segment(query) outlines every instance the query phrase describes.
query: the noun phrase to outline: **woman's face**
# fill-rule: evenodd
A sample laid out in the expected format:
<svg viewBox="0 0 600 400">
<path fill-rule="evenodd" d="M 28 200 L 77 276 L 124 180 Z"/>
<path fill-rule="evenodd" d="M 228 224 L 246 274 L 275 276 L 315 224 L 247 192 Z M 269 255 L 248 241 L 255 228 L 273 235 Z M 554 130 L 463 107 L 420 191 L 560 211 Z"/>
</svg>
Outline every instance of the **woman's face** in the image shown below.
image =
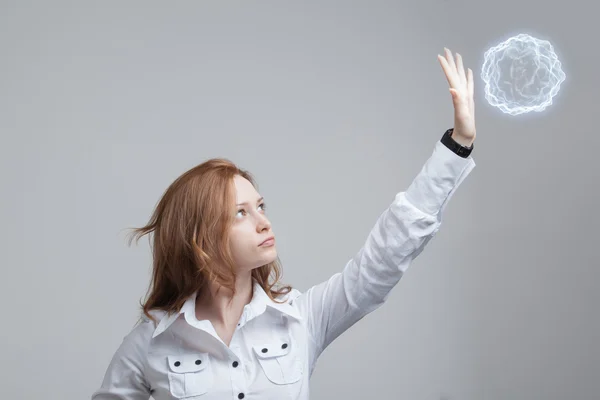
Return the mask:
<svg viewBox="0 0 600 400">
<path fill-rule="evenodd" d="M 277 257 L 274 235 L 270 223 L 265 214 L 265 205 L 260 195 L 249 181 L 237 174 L 234 178 L 234 183 L 236 194 L 235 218 L 229 234 L 231 250 L 234 260 L 239 271 L 249 271 L 274 261 Z M 273 237 L 271 241 L 263 243 L 266 239 Z"/>
</svg>

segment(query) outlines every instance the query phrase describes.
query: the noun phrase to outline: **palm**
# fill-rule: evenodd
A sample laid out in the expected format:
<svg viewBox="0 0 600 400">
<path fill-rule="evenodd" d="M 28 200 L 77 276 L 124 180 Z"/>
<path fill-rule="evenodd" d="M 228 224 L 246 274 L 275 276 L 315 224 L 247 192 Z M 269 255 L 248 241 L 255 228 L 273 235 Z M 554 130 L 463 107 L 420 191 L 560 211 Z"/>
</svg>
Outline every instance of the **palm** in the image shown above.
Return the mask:
<svg viewBox="0 0 600 400">
<path fill-rule="evenodd" d="M 456 135 L 467 140 L 473 141 L 476 135 L 474 111 L 474 102 L 473 97 L 474 93 L 473 74 L 472 70 L 469 68 L 467 73 L 465 73 L 461 55 L 456 52 L 456 62 L 449 49 L 445 48 L 445 58 L 438 54 L 438 59 L 444 71 L 450 87 L 449 89 L 452 95 L 453 103 L 455 111 L 454 116 L 454 130 Z"/>
</svg>

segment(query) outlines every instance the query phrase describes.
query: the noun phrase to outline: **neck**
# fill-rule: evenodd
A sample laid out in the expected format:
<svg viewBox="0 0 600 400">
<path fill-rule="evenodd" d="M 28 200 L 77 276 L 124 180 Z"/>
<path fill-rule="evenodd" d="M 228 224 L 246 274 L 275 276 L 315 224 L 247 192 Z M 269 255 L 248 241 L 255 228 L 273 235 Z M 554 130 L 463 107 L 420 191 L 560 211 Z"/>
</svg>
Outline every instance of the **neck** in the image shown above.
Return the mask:
<svg viewBox="0 0 600 400">
<path fill-rule="evenodd" d="M 230 290 L 211 282 L 198 296 L 196 300 L 196 316 L 198 320 L 203 320 L 207 319 L 214 323 L 227 327 L 236 325 L 243 311 L 243 308 L 251 301 L 253 294 L 253 282 L 250 270 L 246 273 L 239 273 L 236 279 L 236 292 L 235 294 Z"/>
</svg>

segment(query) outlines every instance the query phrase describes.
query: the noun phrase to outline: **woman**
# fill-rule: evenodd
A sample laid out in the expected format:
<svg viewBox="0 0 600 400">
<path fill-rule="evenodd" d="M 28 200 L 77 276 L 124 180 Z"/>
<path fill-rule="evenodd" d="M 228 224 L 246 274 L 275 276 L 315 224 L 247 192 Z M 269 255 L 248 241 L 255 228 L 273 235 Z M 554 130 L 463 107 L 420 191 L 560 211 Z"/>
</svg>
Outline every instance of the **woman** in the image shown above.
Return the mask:
<svg viewBox="0 0 600 400">
<path fill-rule="evenodd" d="M 392 204 L 379 218 L 363 246 L 340 273 L 302 293 L 289 287 L 278 287 L 280 271 L 273 232 L 265 213 L 265 207 L 251 175 L 224 159 L 212 159 L 183 174 L 165 192 L 148 225 L 134 231 L 136 238 L 153 233 L 153 278 L 142 319 L 124 339 L 111 361 L 101 386 L 91 397 L 95 400 L 147 400 L 151 395 L 155 399 L 308 399 L 310 377 L 318 357 L 332 341 L 366 315 L 382 305 L 411 263 L 440 228 L 442 212 L 451 196 L 475 165 L 470 153 L 475 136 L 472 71 L 465 72 L 460 55 L 445 49 L 445 57 L 437 55 L 449 83 L 455 111 L 454 128 L 446 131 L 421 171 L 406 191 L 397 194 Z"/>
</svg>

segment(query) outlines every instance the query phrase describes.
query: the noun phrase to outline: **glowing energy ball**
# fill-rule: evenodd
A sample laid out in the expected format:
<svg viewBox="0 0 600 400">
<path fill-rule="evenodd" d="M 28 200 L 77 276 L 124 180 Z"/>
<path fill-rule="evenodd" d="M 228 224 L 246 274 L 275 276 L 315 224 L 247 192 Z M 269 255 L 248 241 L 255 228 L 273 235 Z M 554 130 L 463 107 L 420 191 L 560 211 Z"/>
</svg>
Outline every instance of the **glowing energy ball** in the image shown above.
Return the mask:
<svg viewBox="0 0 600 400">
<path fill-rule="evenodd" d="M 481 73 L 481 77 L 485 83 L 485 97 L 490 105 L 499 108 L 502 112 L 512 115 L 527 113 L 531 111 L 541 112 L 552 104 L 553 97 L 557 95 L 561 84 L 567 77 L 561 68 L 561 64 L 549 41 L 537 39 L 527 34 L 519 34 L 487 50 L 484 55 L 484 62 Z"/>
</svg>

